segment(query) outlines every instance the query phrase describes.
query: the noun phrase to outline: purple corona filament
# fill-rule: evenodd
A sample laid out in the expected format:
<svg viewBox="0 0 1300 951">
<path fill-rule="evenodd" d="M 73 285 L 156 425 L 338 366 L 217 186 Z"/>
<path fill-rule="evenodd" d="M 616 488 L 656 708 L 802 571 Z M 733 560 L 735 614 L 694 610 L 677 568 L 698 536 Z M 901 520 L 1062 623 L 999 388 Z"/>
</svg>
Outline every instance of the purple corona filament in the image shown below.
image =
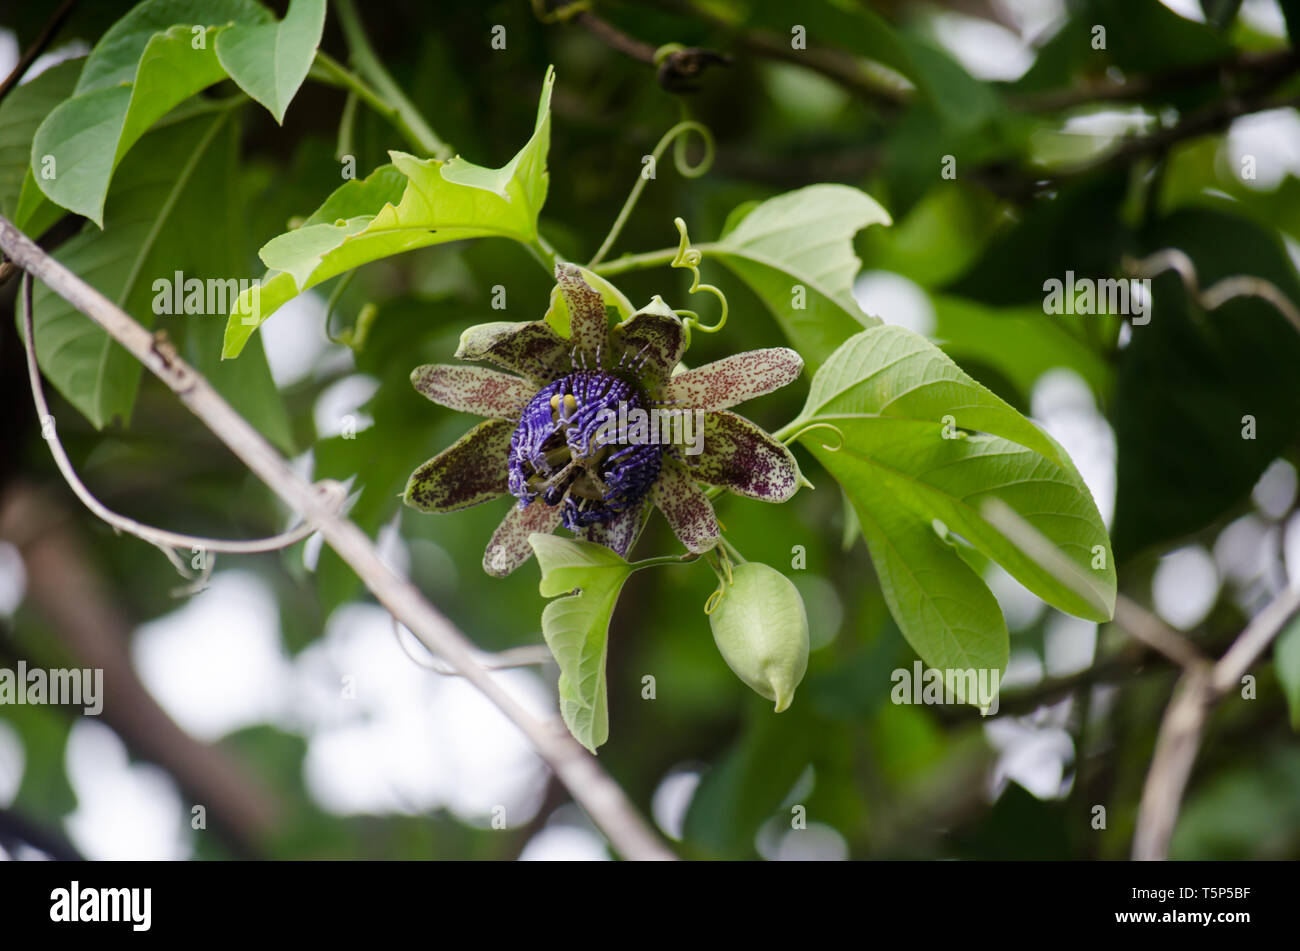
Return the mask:
<svg viewBox="0 0 1300 951">
<path fill-rule="evenodd" d="M 643 444 L 628 443 L 626 432 L 617 429 L 620 407 L 646 409 L 645 401 L 640 392 L 620 377 L 605 372 L 581 369 L 542 388 L 524 408 L 520 423 L 510 441 L 508 490 L 525 506 L 539 498 L 549 506 L 562 505 L 562 523 L 571 530 L 606 522 L 643 499 L 658 476 L 662 462 L 662 447 L 652 442 Z"/>
</svg>

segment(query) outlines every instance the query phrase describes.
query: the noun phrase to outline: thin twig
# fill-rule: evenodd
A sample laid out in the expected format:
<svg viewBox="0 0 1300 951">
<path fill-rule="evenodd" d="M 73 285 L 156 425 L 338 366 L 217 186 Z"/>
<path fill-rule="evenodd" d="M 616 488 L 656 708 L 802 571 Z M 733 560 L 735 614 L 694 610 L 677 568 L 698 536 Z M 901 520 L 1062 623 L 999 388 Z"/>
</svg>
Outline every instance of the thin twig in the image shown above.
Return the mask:
<svg viewBox="0 0 1300 951">
<path fill-rule="evenodd" d="M 76 4 L 77 0 L 65 0 L 45 25 L 35 41 L 22 56 L 6 78 L 0 84 L 0 101 L 4 98 L 17 84 L 33 63 L 45 50 L 53 39 Z"/>
<path fill-rule="evenodd" d="M 1190 640 L 1164 623 L 1160 618 L 1121 592 L 1116 598 L 1114 617 L 1116 624 L 1140 641 L 1186 669 L 1205 662 L 1204 654 Z"/>
<path fill-rule="evenodd" d="M 982 507 L 982 516 L 995 528 L 1080 597 L 1097 606 L 1104 606 L 1104 599 L 1091 580 L 1081 568 L 1062 554 L 1056 545 L 1004 502 L 996 498 L 989 498 Z M 1186 667 L 1204 661 L 1203 656 L 1194 644 L 1168 626 L 1156 616 L 1122 594 L 1117 594 L 1113 614 L 1116 623 L 1136 639 L 1182 666 Z"/>
<path fill-rule="evenodd" d="M 1134 860 L 1162 860 L 1166 858 L 1187 783 L 1197 757 L 1206 722 L 1213 707 L 1226 694 L 1237 687 L 1247 672 L 1300 609 L 1300 589 L 1286 588 L 1254 617 L 1216 664 L 1202 663 L 1188 669 L 1181 679 L 1161 724 L 1156 751 L 1145 782 L 1136 825 L 1133 849 Z"/>
<path fill-rule="evenodd" d="M 55 420 L 49 409 L 41 382 L 35 349 L 32 307 L 32 280 L 24 273 L 20 295 L 25 347 L 30 385 L 42 431 L 58 469 L 76 496 L 92 513 L 115 529 L 137 537 L 159 548 L 185 577 L 191 576 L 174 554 L 176 549 L 209 553 L 250 554 L 280 550 L 303 540 L 315 531 L 306 521 L 283 533 L 268 538 L 245 540 L 225 540 L 174 532 L 146 525 L 109 509 L 87 488 L 77 474 L 56 432 Z M 345 496 L 342 484 L 325 480 L 318 487 L 338 506 Z M 211 571 L 206 557 L 203 581 Z"/>
<path fill-rule="evenodd" d="M 588 10 L 581 10 L 572 16 L 572 22 L 582 26 L 607 46 L 637 61 L 656 68 L 658 83 L 667 91 L 678 94 L 698 91 L 699 87 L 695 81 L 702 72 L 712 65 L 731 65 L 731 57 L 710 49 L 681 47 L 679 43 L 657 48 L 628 35 Z"/>
<path fill-rule="evenodd" d="M 1053 90 L 1009 98 L 1009 104 L 1018 109 L 1041 112 L 1056 111 L 1101 102 L 1150 100 L 1165 92 L 1178 91 L 1197 84 L 1217 82 L 1221 84 L 1226 76 L 1253 75 L 1268 77 L 1293 72 L 1300 64 L 1296 52 L 1289 48 L 1264 52 L 1248 51 L 1223 60 L 1181 68 L 1154 76 L 1135 76 L 1119 81 L 1108 80 L 1080 87 Z"/>
<path fill-rule="evenodd" d="M 553 655 L 547 645 L 526 645 L 494 653 L 480 652 L 475 653 L 475 661 L 486 670 L 502 670 L 543 665 L 553 660 Z M 412 662 L 424 668 L 445 676 L 461 676 L 460 672 L 440 659 L 427 653 L 422 657 L 412 653 L 402 635 L 403 628 L 397 620 L 390 617 L 394 634 L 399 646 Z"/>
<path fill-rule="evenodd" d="M 1197 755 L 1206 722 L 1215 703 L 1236 685 L 1293 616 L 1300 612 L 1300 589 L 1288 588 L 1256 615 L 1217 662 L 1212 664 L 1196 646 L 1123 594 L 1117 596 L 1113 620 L 1134 637 L 1183 666 L 1183 672 L 1162 721 L 1139 808 L 1133 848 L 1134 860 L 1161 860 L 1166 858 L 1184 791 Z M 1060 555 L 1053 543 L 1004 503 L 991 499 L 982 509 L 983 516 L 1009 540 L 1082 597 L 1087 597 L 1089 588 L 1081 570 Z M 1190 261 L 1170 263 L 1186 276 Z"/>
<path fill-rule="evenodd" d="M 155 346 L 155 339 L 145 328 L 0 216 L 0 250 L 94 321 L 169 387 L 186 407 L 263 482 L 323 534 L 324 539 L 356 573 L 383 606 L 417 636 L 428 650 L 445 660 L 505 714 L 523 732 L 622 856 L 632 859 L 674 859 L 617 784 L 567 731 L 558 717 L 538 720 L 474 659 L 474 646 L 408 581 L 398 576 L 383 560 L 371 539 L 352 522 L 342 517 L 321 493 L 291 468 L 287 461 L 215 391 L 211 384 L 171 350 Z"/>
<path fill-rule="evenodd" d="M 1215 694 L 1220 696 L 1237 687 L 1242 678 L 1269 646 L 1285 625 L 1300 609 L 1300 590 L 1288 587 L 1254 617 L 1215 666 L 1211 682 Z"/>
<path fill-rule="evenodd" d="M 1188 669 L 1180 679 L 1160 725 L 1154 754 L 1143 789 L 1134 836 L 1132 858 L 1141 861 L 1167 859 L 1168 848 L 1177 819 L 1184 790 L 1196 758 L 1213 697 L 1209 684 L 1209 665 L 1201 664 Z"/>
<path fill-rule="evenodd" d="M 840 85 L 850 92 L 886 110 L 893 111 L 911 101 L 914 92 L 909 81 L 892 70 L 832 47 L 811 43 L 804 50 L 791 46 L 790 37 L 759 30 L 742 29 L 743 23 L 739 17 L 722 15 L 717 8 L 689 0 L 653 0 L 652 5 L 671 10 L 732 33 L 734 41 L 748 52 L 763 57 L 793 64 L 813 71 Z"/>
<path fill-rule="evenodd" d="M 1271 304 L 1300 332 L 1300 312 L 1289 298 L 1271 282 L 1253 275 L 1236 275 L 1224 278 L 1201 292 L 1196 267 L 1187 254 L 1176 248 L 1167 248 L 1156 252 L 1145 258 L 1138 260 L 1125 256 L 1121 263 L 1127 272 L 1137 277 L 1152 278 L 1168 270 L 1173 270 L 1179 275 L 1189 296 L 1206 310 L 1215 310 L 1229 300 L 1240 297 L 1257 297 Z"/>
</svg>

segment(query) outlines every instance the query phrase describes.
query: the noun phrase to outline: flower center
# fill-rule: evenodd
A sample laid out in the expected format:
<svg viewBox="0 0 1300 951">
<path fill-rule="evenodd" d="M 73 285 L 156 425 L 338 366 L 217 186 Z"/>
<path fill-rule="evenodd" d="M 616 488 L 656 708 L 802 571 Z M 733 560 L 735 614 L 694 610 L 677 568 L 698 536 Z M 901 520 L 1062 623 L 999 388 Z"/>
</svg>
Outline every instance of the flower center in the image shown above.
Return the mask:
<svg viewBox="0 0 1300 951">
<path fill-rule="evenodd" d="M 509 456 L 509 491 L 527 505 L 539 497 L 548 505 L 563 505 L 562 522 L 570 530 L 608 521 L 642 499 L 660 473 L 663 448 L 652 442 L 630 442 L 626 418 L 633 410 L 646 411 L 645 399 L 635 388 L 615 375 L 597 371 L 579 371 L 563 377 L 540 390 L 528 403 L 512 439 Z"/>
</svg>

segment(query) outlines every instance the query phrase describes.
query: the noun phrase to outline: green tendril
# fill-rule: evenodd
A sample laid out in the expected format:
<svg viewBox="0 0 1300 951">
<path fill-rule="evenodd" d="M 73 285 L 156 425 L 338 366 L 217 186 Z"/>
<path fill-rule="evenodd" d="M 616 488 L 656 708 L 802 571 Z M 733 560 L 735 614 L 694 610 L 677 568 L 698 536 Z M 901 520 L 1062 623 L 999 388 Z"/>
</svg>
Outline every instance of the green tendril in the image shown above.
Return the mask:
<svg viewBox="0 0 1300 951">
<path fill-rule="evenodd" d="M 844 444 L 844 434 L 837 426 L 826 422 L 812 422 L 802 427 L 781 440 L 787 446 L 808 432 L 820 428 L 832 430 L 839 438 L 839 442 L 833 447 L 824 443 L 822 447 L 827 452 L 838 452 Z"/>
<path fill-rule="evenodd" d="M 650 154 L 651 162 L 644 166 L 609 232 L 596 253 L 586 266 L 590 269 L 599 264 L 615 243 L 638 201 L 647 181 L 646 169 L 655 167 L 670 143 L 674 146 L 673 159 L 676 170 L 683 177 L 689 179 L 698 178 L 708 171 L 714 160 L 714 140 L 707 127 L 694 120 L 684 118 L 663 135 Z M 688 162 L 686 154 L 687 135 L 692 132 L 698 133 L 705 152 L 694 166 Z"/>
<path fill-rule="evenodd" d="M 690 246 L 690 240 L 685 221 L 680 217 L 676 217 L 673 222 L 679 233 L 679 247 L 676 255 L 670 263 L 670 267 L 689 269 L 692 274 L 692 283 L 687 293 L 709 292 L 719 300 L 721 311 L 716 323 L 710 326 L 702 323 L 697 313 L 691 310 L 679 309 L 673 311 L 683 319 L 685 344 L 689 350 L 692 328 L 705 333 L 714 333 L 720 331 L 725 325 L 729 312 L 727 299 L 724 293 L 716 286 L 701 283 L 699 269 L 703 256 L 701 251 Z"/>
<path fill-rule="evenodd" d="M 360 309 L 353 327 L 344 329 L 336 335 L 330 329 L 333 313 L 339 301 L 355 274 L 355 270 L 349 272 L 335 287 L 330 296 L 327 306 L 325 324 L 325 333 L 331 342 L 348 347 L 356 353 L 360 353 L 364 348 L 370 330 L 379 312 L 378 307 L 372 302 L 365 303 Z"/>
<path fill-rule="evenodd" d="M 351 270 L 338 281 L 331 292 L 327 302 L 325 318 L 325 333 L 329 340 L 334 344 L 350 345 L 350 339 L 345 339 L 346 331 L 337 336 L 331 331 L 331 323 L 334 312 L 340 300 L 356 274 L 356 270 Z"/>
</svg>

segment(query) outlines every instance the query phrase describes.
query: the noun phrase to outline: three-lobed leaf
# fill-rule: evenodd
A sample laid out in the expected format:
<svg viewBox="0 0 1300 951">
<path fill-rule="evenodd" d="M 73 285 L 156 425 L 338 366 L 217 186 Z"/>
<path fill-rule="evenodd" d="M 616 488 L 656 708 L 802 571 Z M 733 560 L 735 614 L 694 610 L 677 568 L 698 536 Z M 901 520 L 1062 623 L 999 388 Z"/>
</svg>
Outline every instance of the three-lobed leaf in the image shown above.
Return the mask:
<svg viewBox="0 0 1300 951">
<path fill-rule="evenodd" d="M 236 357 L 251 334 L 288 299 L 332 277 L 372 261 L 417 248 L 474 237 L 506 237 L 529 245 L 537 240 L 537 220 L 549 186 L 546 165 L 550 128 L 550 100 L 555 71 L 547 70 L 533 135 L 513 159 L 500 169 L 486 169 L 458 157 L 447 161 L 420 158 L 392 151 L 393 166 L 404 178 L 401 196 L 394 202 L 387 174 L 371 188 L 354 190 L 340 198 L 341 188 L 326 203 L 335 217 L 328 219 L 318 211 L 301 227 L 273 239 L 260 250 L 262 261 L 274 274 L 257 290 L 244 295 L 232 309 L 227 327 L 225 357 Z"/>
</svg>

